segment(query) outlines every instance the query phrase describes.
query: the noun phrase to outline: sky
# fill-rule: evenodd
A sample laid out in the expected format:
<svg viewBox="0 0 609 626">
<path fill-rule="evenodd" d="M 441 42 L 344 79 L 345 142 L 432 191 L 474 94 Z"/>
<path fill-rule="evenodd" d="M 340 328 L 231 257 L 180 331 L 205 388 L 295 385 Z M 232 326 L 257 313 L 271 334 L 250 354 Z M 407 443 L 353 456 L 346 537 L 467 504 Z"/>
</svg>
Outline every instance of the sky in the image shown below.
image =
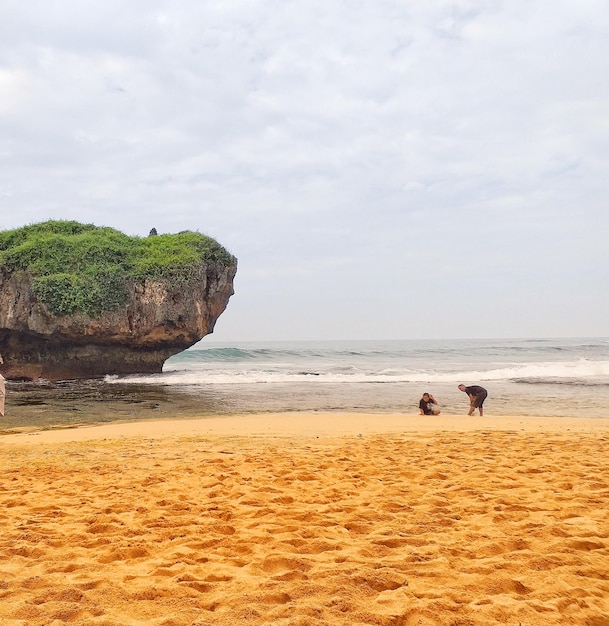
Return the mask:
<svg viewBox="0 0 609 626">
<path fill-rule="evenodd" d="M 609 3 L 602 0 L 111 0 L 0 0 L 0 231 L 51 219 L 79 220 L 138 236 L 194 230 L 215 238 L 239 260 L 234 292 L 209 341 L 582 337 L 609 336 Z"/>
</svg>

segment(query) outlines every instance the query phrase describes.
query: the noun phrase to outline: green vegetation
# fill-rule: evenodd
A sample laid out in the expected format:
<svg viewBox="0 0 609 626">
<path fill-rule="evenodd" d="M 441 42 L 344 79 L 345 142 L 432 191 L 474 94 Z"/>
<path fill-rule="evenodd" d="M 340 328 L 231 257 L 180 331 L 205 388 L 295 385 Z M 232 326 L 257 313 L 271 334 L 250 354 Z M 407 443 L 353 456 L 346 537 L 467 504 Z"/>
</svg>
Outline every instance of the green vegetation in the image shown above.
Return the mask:
<svg viewBox="0 0 609 626">
<path fill-rule="evenodd" d="M 151 279 L 166 281 L 175 286 L 200 276 L 203 266 L 214 262 L 226 266 L 234 263 L 235 259 L 213 239 L 198 233 L 186 231 L 177 234 L 142 237 L 130 237 L 114 229 L 69 221 L 48 221 L 0 233 L 0 268 L 10 272 L 27 272 L 32 276 L 34 295 L 56 315 L 68 315 L 80 312 L 95 317 L 106 311 L 117 309 L 127 303 L 129 282 Z"/>
</svg>

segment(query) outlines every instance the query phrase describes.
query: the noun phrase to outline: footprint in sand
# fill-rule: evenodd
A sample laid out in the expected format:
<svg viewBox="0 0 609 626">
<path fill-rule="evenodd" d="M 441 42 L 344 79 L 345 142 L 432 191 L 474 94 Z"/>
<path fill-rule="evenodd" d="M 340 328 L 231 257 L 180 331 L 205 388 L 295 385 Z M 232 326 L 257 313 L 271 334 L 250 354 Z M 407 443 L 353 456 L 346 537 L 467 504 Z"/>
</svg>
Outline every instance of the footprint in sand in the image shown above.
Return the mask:
<svg viewBox="0 0 609 626">
<path fill-rule="evenodd" d="M 261 569 L 266 572 L 272 574 L 278 574 L 292 572 L 301 572 L 309 570 L 310 566 L 304 561 L 300 559 L 293 559 L 282 556 L 270 556 L 265 558 L 261 566 Z"/>
</svg>

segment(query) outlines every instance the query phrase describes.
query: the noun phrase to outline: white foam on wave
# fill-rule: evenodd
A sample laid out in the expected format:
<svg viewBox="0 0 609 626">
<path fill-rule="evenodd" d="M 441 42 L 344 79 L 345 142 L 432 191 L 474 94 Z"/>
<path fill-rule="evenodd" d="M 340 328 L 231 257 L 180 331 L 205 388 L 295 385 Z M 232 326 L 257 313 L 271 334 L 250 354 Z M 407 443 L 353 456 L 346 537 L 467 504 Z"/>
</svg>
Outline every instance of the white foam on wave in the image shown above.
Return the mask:
<svg viewBox="0 0 609 626">
<path fill-rule="evenodd" d="M 583 358 L 576 361 L 566 362 L 543 362 L 496 369 L 480 373 L 481 380 L 502 380 L 525 379 L 582 379 L 602 377 L 609 377 L 609 361 L 591 361 Z"/>
<path fill-rule="evenodd" d="M 572 362 L 543 362 L 524 364 L 517 364 L 495 369 L 476 369 L 460 371 L 414 370 L 394 368 L 375 371 L 366 371 L 354 367 L 307 369 L 295 369 L 291 366 L 267 368 L 219 368 L 208 365 L 183 368 L 172 366 L 160 374 L 122 377 L 106 377 L 108 383 L 161 384 L 176 386 L 189 386 L 207 384 L 226 385 L 237 384 L 292 383 L 392 383 L 427 382 L 450 383 L 518 380 L 519 381 L 539 381 L 560 382 L 560 380 L 605 380 L 609 385 L 609 361 L 594 361 L 580 359 Z"/>
</svg>

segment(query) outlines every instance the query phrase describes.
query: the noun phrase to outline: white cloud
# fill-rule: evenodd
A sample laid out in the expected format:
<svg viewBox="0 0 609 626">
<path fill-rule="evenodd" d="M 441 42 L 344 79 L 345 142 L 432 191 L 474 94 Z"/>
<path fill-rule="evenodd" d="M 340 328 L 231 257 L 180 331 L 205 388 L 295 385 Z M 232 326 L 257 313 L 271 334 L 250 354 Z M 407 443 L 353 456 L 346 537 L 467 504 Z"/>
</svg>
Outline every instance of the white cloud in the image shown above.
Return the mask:
<svg viewBox="0 0 609 626">
<path fill-rule="evenodd" d="M 133 234 L 146 234 L 152 225 L 168 233 L 189 228 L 212 234 L 240 258 L 240 273 L 225 327 L 231 337 L 249 336 L 256 318 L 274 316 L 273 330 L 297 336 L 302 300 L 314 302 L 321 286 L 304 278 L 326 272 L 333 297 L 325 293 L 324 324 L 307 326 L 307 334 L 379 336 L 381 329 L 370 324 L 375 298 L 392 293 L 384 336 L 412 336 L 489 333 L 487 317 L 497 317 L 508 302 L 535 302 L 550 320 L 559 301 L 567 311 L 574 296 L 587 298 L 589 313 L 573 315 L 574 322 L 527 326 L 511 313 L 505 316 L 503 334 L 602 334 L 609 302 L 597 282 L 606 277 L 608 220 L 606 211 L 609 125 L 608 108 L 609 8 L 602 2 L 447 1 L 439 2 L 295 2 L 264 0 L 223 3 L 157 0 L 149 2 L 7 2 L 0 25 L 0 208 L 6 229 L 52 217 L 103 223 Z M 492 287 L 494 302 L 471 307 L 468 290 L 455 287 L 456 278 L 472 276 Z M 426 317 L 418 312 L 427 285 L 451 297 L 454 306 Z M 528 271 L 546 279 L 548 294 L 523 290 Z M 370 302 L 346 325 L 341 300 Z M 255 281 L 256 291 L 238 282 Z"/>
</svg>

